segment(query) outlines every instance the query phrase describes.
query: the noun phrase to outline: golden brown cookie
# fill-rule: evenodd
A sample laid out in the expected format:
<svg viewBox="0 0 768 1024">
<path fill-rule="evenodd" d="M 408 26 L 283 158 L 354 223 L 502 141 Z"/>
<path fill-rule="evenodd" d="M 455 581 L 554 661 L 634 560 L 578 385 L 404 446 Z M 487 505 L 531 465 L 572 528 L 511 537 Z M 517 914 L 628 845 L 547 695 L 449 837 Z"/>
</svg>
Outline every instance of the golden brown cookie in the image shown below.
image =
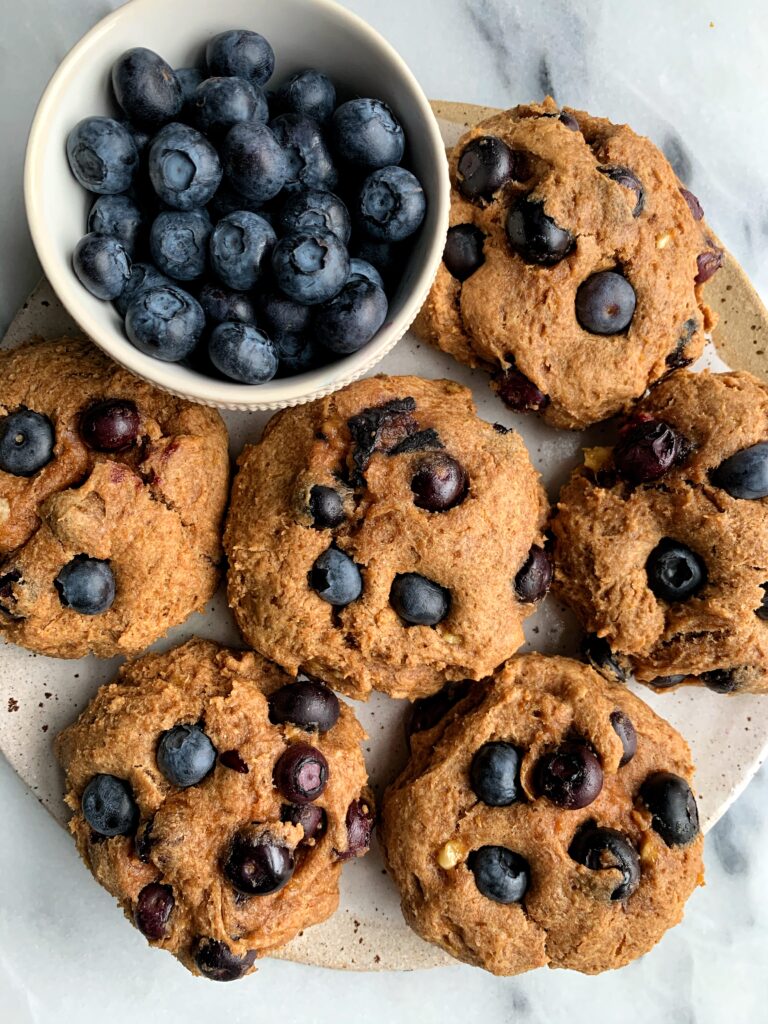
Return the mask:
<svg viewBox="0 0 768 1024">
<path fill-rule="evenodd" d="M 449 157 L 452 183 L 451 225 L 443 263 L 416 326 L 423 336 L 464 363 L 494 373 L 493 386 L 513 409 L 538 409 L 553 427 L 579 428 L 617 413 L 666 373 L 697 358 L 714 318 L 702 298 L 701 286 L 722 263 L 722 253 L 705 223 L 699 201 L 681 186 L 667 160 L 653 144 L 630 129 L 580 111 L 562 110 L 549 98 L 544 103 L 513 108 L 479 123 L 462 136 Z"/>
<path fill-rule="evenodd" d="M 70 827 L 86 865 L 153 945 L 169 950 L 191 971 L 223 982 L 251 972 L 254 960 L 284 945 L 301 930 L 330 916 L 337 907 L 339 877 L 343 861 L 367 851 L 373 815 L 360 743 L 365 736 L 351 709 L 323 685 L 308 679 L 293 681 L 277 667 L 251 652 L 232 652 L 208 641 L 194 640 L 164 654 L 147 656 L 123 667 L 115 683 L 102 687 L 77 721 L 58 736 L 55 749 L 66 774 L 66 801 L 73 811 Z"/>
<path fill-rule="evenodd" d="M 604 682 L 591 668 L 573 660 L 534 654 L 513 658 L 488 681 L 474 684 L 465 700 L 430 730 L 413 735 L 410 763 L 384 796 L 380 838 L 391 873 L 400 890 L 405 918 L 417 933 L 459 959 L 501 975 L 513 975 L 541 966 L 569 968 L 592 974 L 624 965 L 649 950 L 682 917 L 685 901 L 704 876 L 696 803 L 689 785 L 693 773 L 688 746 L 673 728 L 622 686 Z"/>
<path fill-rule="evenodd" d="M 372 688 L 412 698 L 437 690 L 446 680 L 483 677 L 522 644 L 522 621 L 550 584 L 550 562 L 540 545 L 546 509 L 545 494 L 518 435 L 478 419 L 468 389 L 449 381 L 385 376 L 359 381 L 324 399 L 279 413 L 270 421 L 259 444 L 246 448 L 240 459 L 224 540 L 229 562 L 229 600 L 246 642 L 293 673 L 301 668 L 353 696 L 366 698 Z"/>
<path fill-rule="evenodd" d="M 609 676 L 632 671 L 639 680 L 661 689 L 684 683 L 701 683 L 719 692 L 768 690 L 768 387 L 748 373 L 677 373 L 653 389 L 626 420 L 614 448 L 587 450 L 585 461 L 562 490 L 552 526 L 556 544 L 557 588 L 595 638 L 589 644 L 596 666 Z"/>
<path fill-rule="evenodd" d="M 229 470 L 226 429 L 217 411 L 170 396 L 119 367 L 86 340 L 64 339 L 57 341 L 36 341 L 0 354 L 0 630 L 8 640 L 44 654 L 75 658 L 92 652 L 102 657 L 138 652 L 204 605 L 216 589 L 221 552 L 220 531 L 226 501 Z"/>
</svg>

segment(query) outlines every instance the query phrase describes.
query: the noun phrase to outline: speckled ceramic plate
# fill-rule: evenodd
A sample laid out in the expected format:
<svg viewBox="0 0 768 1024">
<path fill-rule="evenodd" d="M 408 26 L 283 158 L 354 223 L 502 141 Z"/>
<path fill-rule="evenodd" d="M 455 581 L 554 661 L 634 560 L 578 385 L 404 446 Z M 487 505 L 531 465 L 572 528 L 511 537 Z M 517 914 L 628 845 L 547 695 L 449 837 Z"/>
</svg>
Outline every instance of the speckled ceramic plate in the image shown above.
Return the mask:
<svg viewBox="0 0 768 1024">
<path fill-rule="evenodd" d="M 64 825 L 68 813 L 62 801 L 62 778 L 52 755 L 51 738 L 80 712 L 99 685 L 113 677 L 119 662 L 90 659 L 68 661 L 39 657 L 8 644 L 0 657 L 0 748 L 43 805 Z M 329 921 L 308 930 L 285 948 L 283 958 L 343 969 L 411 969 L 450 963 L 448 956 L 421 941 L 402 921 L 397 894 L 386 874 L 375 844 L 369 856 L 344 868 L 340 909 Z M 726 697 L 693 686 L 662 695 L 634 685 L 633 689 L 682 732 L 691 745 L 698 768 L 696 786 L 704 829 L 710 828 L 751 779 L 768 750 L 768 699 L 745 695 Z M 504 408 L 488 389 L 486 374 L 467 369 L 408 335 L 375 369 L 389 374 L 416 374 L 429 378 L 450 377 L 471 387 L 481 417 L 513 426 L 521 433 L 552 497 L 580 457 L 583 444 L 600 444 L 601 427 L 584 434 L 554 431 L 532 417 L 516 416 Z M 768 360 L 762 346 L 768 341 L 768 315 L 738 265 L 730 258 L 708 288 L 708 299 L 721 315 L 714 342 L 696 368 L 741 366 L 768 380 Z M 373 784 L 379 793 L 405 760 L 403 725 L 406 703 L 379 696 L 355 707 L 369 734 L 365 752 Z M 35 334 L 51 337 L 78 332 L 45 283 L 41 284 L 17 316 L 4 343 L 10 346 Z M 576 653 L 579 631 L 566 611 L 550 597 L 527 624 L 528 648 L 551 653 Z M 196 615 L 155 646 L 161 650 L 197 634 L 238 646 L 239 638 L 221 591 L 202 615 Z M 447 145 L 453 143 L 466 126 L 495 111 L 452 104 L 435 104 Z M 225 413 L 234 456 L 246 441 L 258 439 L 268 413 Z"/>
</svg>

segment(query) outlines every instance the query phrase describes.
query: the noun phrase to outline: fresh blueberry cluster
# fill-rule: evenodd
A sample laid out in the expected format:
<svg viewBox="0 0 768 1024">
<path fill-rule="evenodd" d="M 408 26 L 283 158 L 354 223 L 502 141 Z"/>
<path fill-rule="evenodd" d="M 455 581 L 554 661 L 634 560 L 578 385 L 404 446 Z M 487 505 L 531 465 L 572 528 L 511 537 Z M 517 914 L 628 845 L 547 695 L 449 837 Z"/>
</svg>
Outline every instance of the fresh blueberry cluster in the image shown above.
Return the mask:
<svg viewBox="0 0 768 1024">
<path fill-rule="evenodd" d="M 354 98 L 338 103 L 334 83 L 318 69 L 303 69 L 270 92 L 267 88 L 276 60 L 269 42 L 256 32 L 232 29 L 209 40 L 200 68 L 173 69 L 157 54 L 140 46 L 124 53 L 112 67 L 112 87 L 122 117 L 86 117 L 69 132 L 66 151 L 73 174 L 84 188 L 97 195 L 87 219 L 88 232 L 76 245 L 72 262 L 79 280 L 93 295 L 115 304 L 131 343 L 140 351 L 166 361 L 185 361 L 200 372 L 253 385 L 300 373 L 362 349 L 382 327 L 407 247 L 425 217 L 426 201 L 420 181 L 402 165 L 406 147 L 404 130 L 389 107 L 379 99 Z"/>
</svg>

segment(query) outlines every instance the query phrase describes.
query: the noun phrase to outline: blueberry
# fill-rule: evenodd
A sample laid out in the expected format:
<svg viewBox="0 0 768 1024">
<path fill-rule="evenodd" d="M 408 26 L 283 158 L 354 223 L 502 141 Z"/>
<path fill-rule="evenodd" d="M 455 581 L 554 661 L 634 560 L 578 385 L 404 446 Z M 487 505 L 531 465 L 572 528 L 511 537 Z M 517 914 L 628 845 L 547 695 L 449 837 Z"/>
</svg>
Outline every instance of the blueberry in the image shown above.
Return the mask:
<svg viewBox="0 0 768 1024">
<path fill-rule="evenodd" d="M 477 750 L 472 759 L 470 770 L 470 784 L 475 795 L 486 805 L 499 807 L 511 805 L 521 799 L 522 794 L 519 775 L 521 756 L 519 751 L 510 743 L 499 741 L 486 743 Z"/>
<path fill-rule="evenodd" d="M 467 473 L 463 467 L 457 460 L 443 452 L 437 452 L 424 457 L 419 463 L 411 479 L 411 489 L 414 495 L 414 505 L 430 512 L 444 512 L 460 504 L 467 495 L 469 484 Z"/>
<path fill-rule="evenodd" d="M 273 776 L 275 785 L 280 793 L 292 803 L 301 804 L 313 802 L 323 793 L 327 784 L 329 773 L 327 761 L 321 752 L 308 744 L 294 743 L 287 747 L 274 767 Z"/>
<path fill-rule="evenodd" d="M 218 756 L 218 760 L 224 767 L 241 774 L 249 774 L 250 769 L 248 765 L 243 759 L 238 750 L 234 749 L 221 752 Z"/>
<path fill-rule="evenodd" d="M 316 559 L 309 573 L 308 581 L 310 586 L 323 600 L 336 607 L 344 607 L 359 598 L 363 589 L 363 582 L 359 567 L 347 554 L 331 546 Z"/>
<path fill-rule="evenodd" d="M 549 397 L 539 389 L 537 385 L 515 367 L 511 366 L 498 374 L 495 380 L 495 387 L 499 396 L 509 408 L 515 411 L 539 411 L 547 407 L 550 402 Z"/>
<path fill-rule="evenodd" d="M 307 677 L 299 677 L 296 682 L 284 685 L 270 694 L 268 700 L 270 722 L 277 725 L 289 723 L 309 732 L 326 732 L 333 728 L 339 718 L 340 708 L 338 699 L 332 690 L 319 680 Z"/>
<path fill-rule="evenodd" d="M 697 274 L 694 279 L 695 283 L 700 285 L 705 283 L 724 265 L 724 252 L 720 249 L 711 249 L 700 253 L 697 257 Z"/>
<path fill-rule="evenodd" d="M 362 798 L 350 803 L 345 818 L 347 834 L 347 848 L 343 851 L 335 851 L 339 860 L 348 860 L 366 853 L 370 846 L 370 842 L 374 824 L 374 817 L 373 808 Z"/>
<path fill-rule="evenodd" d="M 553 569 L 552 562 L 547 552 L 538 545 L 533 545 L 525 562 L 515 578 L 514 585 L 515 592 L 520 600 L 526 603 L 531 603 L 541 600 L 549 590 L 553 579 Z"/>
<path fill-rule="evenodd" d="M 708 671 L 701 674 L 700 679 L 711 691 L 718 693 L 731 693 L 738 688 L 738 678 L 737 674 L 734 670 L 721 668 Z"/>
<path fill-rule="evenodd" d="M 641 484 L 656 480 L 663 476 L 685 453 L 687 446 L 679 433 L 663 420 L 648 419 L 628 426 L 627 430 L 623 432 L 614 449 L 614 465 L 619 476 L 631 484 Z"/>
<path fill-rule="evenodd" d="M 135 47 L 122 54 L 112 67 L 112 85 L 117 102 L 131 122 L 145 126 L 158 126 L 175 118 L 181 110 L 183 100 L 181 85 L 172 68 L 156 53 L 143 47 Z"/>
<path fill-rule="evenodd" d="M 85 410 L 80 419 L 79 430 L 83 440 L 92 450 L 104 452 L 115 452 L 122 451 L 132 446 L 137 440 L 140 427 L 140 417 L 135 403 L 127 399 L 108 399 L 93 403 Z"/>
<path fill-rule="evenodd" d="M 603 783 L 603 772 L 599 761 L 595 754 L 583 743 L 565 742 L 553 751 L 542 756 L 537 763 L 535 770 L 537 788 L 540 795 L 547 797 L 557 806 L 570 810 L 583 808 L 593 802 L 601 791 Z"/>
<path fill-rule="evenodd" d="M 568 849 L 569 857 L 593 871 L 609 870 L 621 872 L 621 880 L 611 893 L 610 897 L 612 901 L 626 900 L 635 892 L 640 882 L 641 871 L 640 862 L 637 852 L 625 836 L 613 829 L 597 827 L 594 822 L 587 822 L 575 835 Z"/>
<path fill-rule="evenodd" d="M 309 510 L 313 520 L 313 526 L 318 529 L 338 527 L 346 519 L 342 497 L 337 490 L 331 487 L 317 484 L 311 488 L 309 500 Z"/>
<path fill-rule="evenodd" d="M 195 92 L 197 88 L 203 80 L 203 73 L 196 67 L 175 68 L 175 74 L 180 86 L 182 95 L 182 103 L 184 107 L 188 107 L 193 101 Z"/>
<path fill-rule="evenodd" d="M 384 280 L 392 282 L 399 273 L 407 257 L 407 250 L 405 246 L 367 237 L 363 237 L 358 240 L 352 251 L 353 257 L 371 265 L 377 270 Z"/>
<path fill-rule="evenodd" d="M 699 817 L 696 802 L 689 785 L 685 779 L 666 771 L 659 771 L 648 776 L 640 788 L 639 797 L 652 814 L 652 826 L 668 846 L 687 845 L 696 837 L 699 831 Z"/>
<path fill-rule="evenodd" d="M 725 490 L 731 497 L 749 500 L 757 500 L 768 497 L 768 442 L 762 442 L 737 452 L 723 461 L 717 468 L 711 471 L 710 478 L 714 485 Z"/>
<path fill-rule="evenodd" d="M 406 722 L 406 737 L 409 742 L 412 735 L 432 728 L 440 722 L 454 706 L 466 697 L 471 687 L 471 681 L 467 680 L 446 683 L 438 692 L 426 697 L 415 700 L 411 706 Z"/>
<path fill-rule="evenodd" d="M 469 857 L 467 863 L 474 876 L 476 886 L 482 895 L 495 902 L 503 904 L 521 903 L 530 884 L 530 868 L 528 862 L 518 854 L 505 847 L 486 845 L 472 852 Z"/>
<path fill-rule="evenodd" d="M 707 580 L 707 571 L 705 563 L 699 556 L 684 544 L 669 538 L 663 538 L 650 554 L 646 563 L 646 569 L 649 586 L 654 595 L 668 602 L 676 602 L 686 600 L 701 590 Z"/>
<path fill-rule="evenodd" d="M 373 238 L 391 242 L 400 241 L 412 235 L 420 226 L 425 216 L 426 202 L 423 189 L 417 178 L 410 172 L 401 167 L 387 166 L 372 173 L 363 183 L 358 203 L 358 219 L 363 230 Z"/>
<path fill-rule="evenodd" d="M 178 361 L 189 355 L 199 340 L 205 325 L 204 313 L 198 302 L 190 295 L 177 287 L 170 285 L 151 288 L 141 293 L 129 305 L 125 320 L 126 332 L 131 343 L 142 352 L 165 361 Z"/>
<path fill-rule="evenodd" d="M 327 349 L 341 355 L 346 355 L 357 351 L 372 339 L 386 319 L 388 304 L 384 290 L 367 280 L 354 278 L 349 280 L 335 297 L 317 308 L 313 321 L 314 335 L 317 341 Z"/>
<path fill-rule="evenodd" d="M 615 165 L 597 167 L 598 171 L 632 193 L 635 201 L 632 212 L 633 217 L 637 217 L 642 213 L 645 203 L 645 191 L 640 181 L 634 173 L 627 167 Z"/>
<path fill-rule="evenodd" d="M 239 979 L 250 969 L 256 958 L 256 950 L 247 951 L 242 957 L 234 954 L 226 944 L 218 940 L 205 937 L 197 940 L 194 949 L 194 955 L 195 963 L 202 975 L 211 980 L 226 982 Z"/>
<path fill-rule="evenodd" d="M 568 130 L 575 131 L 580 131 L 579 123 L 573 114 L 567 111 L 562 111 L 559 115 L 558 119 Z"/>
<path fill-rule="evenodd" d="M 319 840 L 327 832 L 327 815 L 323 809 L 312 804 L 304 804 L 300 805 L 290 804 L 281 806 L 281 822 L 302 826 L 304 835 L 300 843 L 301 846 L 308 846 Z"/>
<path fill-rule="evenodd" d="M 156 754 L 157 766 L 168 782 L 181 788 L 186 788 L 198 784 L 213 770 L 217 754 L 214 745 L 199 725 L 180 724 L 163 733 L 157 745 Z"/>
<path fill-rule="evenodd" d="M 493 136 L 481 136 L 471 140 L 464 149 L 457 163 L 457 179 L 459 189 L 464 196 L 472 201 L 480 200 L 490 201 L 495 193 L 509 180 L 524 180 L 529 176 L 524 155 L 511 150 L 500 138 Z"/>
<path fill-rule="evenodd" d="M 112 606 L 116 595 L 115 579 L 109 561 L 78 555 L 63 567 L 54 581 L 61 604 L 79 614 L 92 616 L 104 613 Z"/>
<path fill-rule="evenodd" d="M 599 672 L 607 677 L 612 677 L 620 682 L 626 681 L 627 674 L 625 669 L 612 650 L 609 643 L 606 639 L 595 634 L 587 634 L 584 639 L 582 647 L 587 661 Z"/>
<path fill-rule="evenodd" d="M 131 268 L 131 274 L 122 292 L 114 302 L 115 309 L 124 318 L 128 308 L 132 301 L 152 288 L 163 286 L 172 286 L 173 282 L 150 264 L 142 262 L 133 262 Z"/>
<path fill-rule="evenodd" d="M 199 132 L 189 126 L 178 123 L 172 123 L 164 127 L 156 136 L 150 147 L 148 165 L 150 179 L 157 195 L 165 204 L 178 210 L 186 211 L 195 210 L 206 205 L 218 189 L 222 176 L 222 169 L 217 152 L 208 140 Z"/>
<path fill-rule="evenodd" d="M 275 98 L 276 107 L 282 112 L 291 113 L 312 118 L 322 124 L 329 119 L 336 105 L 336 93 L 333 83 L 327 76 L 317 69 L 309 68 L 296 73 L 286 80 L 278 89 Z"/>
<path fill-rule="evenodd" d="M 258 214 L 273 224 L 273 218 L 271 213 L 263 203 L 255 201 L 244 196 L 224 181 L 208 205 L 208 211 L 214 222 L 233 212 L 247 210 Z"/>
<path fill-rule="evenodd" d="M 350 265 L 349 280 L 362 279 L 366 280 L 383 290 L 385 290 L 383 278 L 376 268 L 365 260 L 357 258 L 350 258 Z"/>
<path fill-rule="evenodd" d="M 291 850 L 267 834 L 259 833 L 252 829 L 244 829 L 233 838 L 228 855 L 223 867 L 224 874 L 237 891 L 248 896 L 269 894 L 281 890 L 292 878 L 295 866 L 294 856 Z"/>
<path fill-rule="evenodd" d="M 152 140 L 152 135 L 143 128 L 133 124 L 127 119 L 120 119 L 120 123 L 129 131 L 134 141 L 139 157 L 143 156 L 147 150 Z M 133 184 L 136 185 L 136 180 Z"/>
<path fill-rule="evenodd" d="M 688 676 L 684 673 L 656 677 L 650 681 L 649 685 L 656 689 L 664 690 L 665 689 L 670 689 L 683 683 Z"/>
<path fill-rule="evenodd" d="M 623 275 L 614 271 L 602 271 L 592 275 L 579 286 L 576 295 L 576 317 L 581 327 L 588 332 L 601 335 L 610 335 L 620 333 L 629 327 L 635 311 L 636 299 L 634 288 Z"/>
<path fill-rule="evenodd" d="M 263 86 L 269 79 L 274 71 L 275 59 L 274 51 L 266 39 L 258 33 L 246 30 L 230 30 L 217 35 L 208 42 L 205 53 L 208 69 L 211 74 L 217 76 L 232 76 L 242 78 L 257 86 Z"/>
<path fill-rule="evenodd" d="M 125 192 L 130 188 L 139 163 L 139 156 L 134 139 L 130 131 L 114 119 L 103 117 L 90 117 L 82 120 L 71 130 L 67 138 L 66 149 L 71 170 L 80 185 L 91 192 L 111 195 Z"/>
<path fill-rule="evenodd" d="M 761 598 L 761 604 L 754 610 L 757 617 L 763 621 L 768 621 L 768 582 L 767 582 L 760 585 L 763 592 Z"/>
<path fill-rule="evenodd" d="M 570 231 L 558 225 L 555 220 L 544 212 L 544 205 L 542 201 L 522 197 L 510 208 L 506 221 L 506 232 L 510 246 L 527 263 L 545 266 L 554 266 L 573 251 L 575 244 L 574 236 Z"/>
<path fill-rule="evenodd" d="M 276 291 L 270 291 L 262 294 L 259 300 L 259 311 L 273 333 L 299 334 L 309 328 L 311 317 L 311 309 L 302 303 L 289 298 Z"/>
<path fill-rule="evenodd" d="M 210 220 L 205 210 L 173 211 L 161 212 L 155 219 L 150 230 L 150 248 L 152 259 L 159 269 L 175 281 L 192 281 L 202 276 L 206 269 L 208 245 L 212 229 Z"/>
<path fill-rule="evenodd" d="M 82 812 L 86 822 L 98 835 L 108 837 L 133 834 L 138 826 L 139 812 L 131 787 L 127 782 L 110 774 L 97 774 L 89 782 L 84 789 L 81 800 Z"/>
<path fill-rule="evenodd" d="M 332 189 L 336 184 L 338 176 L 325 143 L 320 126 L 310 118 L 294 114 L 283 114 L 274 119 L 270 125 L 276 139 L 283 149 L 287 163 L 287 171 L 285 185 L 286 190 L 293 191 L 304 189 Z"/>
<path fill-rule="evenodd" d="M 311 188 L 291 193 L 284 204 L 279 216 L 279 226 L 282 234 L 304 230 L 312 231 L 317 229 L 332 232 L 346 245 L 351 234 L 351 224 L 346 206 L 336 195 L 323 189 Z"/>
<path fill-rule="evenodd" d="M 199 295 L 199 302 L 207 319 L 216 324 L 228 321 L 250 324 L 256 324 L 256 311 L 255 306 L 250 296 L 238 291 L 232 290 L 210 281 L 201 288 Z"/>
<path fill-rule="evenodd" d="M 405 573 L 396 575 L 390 590 L 390 603 L 395 611 L 407 624 L 418 625 L 435 626 L 445 618 L 450 610 L 451 600 L 450 592 L 435 582 L 417 573 Z"/>
<path fill-rule="evenodd" d="M 443 261 L 450 274 L 455 278 L 462 282 L 471 276 L 486 261 L 483 250 L 485 235 L 479 228 L 472 224 L 461 224 L 449 228 L 443 256 Z"/>
<path fill-rule="evenodd" d="M 265 333 L 253 325 L 234 322 L 224 322 L 216 326 L 212 332 L 208 344 L 208 353 L 211 361 L 217 370 L 232 380 L 247 384 L 262 384 L 272 379 L 277 371 L 278 365 L 278 357 L 273 343 Z"/>
<path fill-rule="evenodd" d="M 223 283 L 234 289 L 245 291 L 252 289 L 261 275 L 264 264 L 276 241 L 275 232 L 269 223 L 257 214 L 247 211 L 238 211 L 230 214 L 220 220 L 211 235 L 209 245 L 211 266 Z"/>
<path fill-rule="evenodd" d="M 262 90 L 242 78 L 228 77 L 213 77 L 205 80 L 197 87 L 192 102 L 196 126 L 203 132 L 213 137 L 223 136 L 234 124 L 249 122 L 266 123 L 270 117 L 266 98 Z"/>
<path fill-rule="evenodd" d="M 680 187 L 679 190 L 686 202 L 695 221 L 703 220 L 704 212 L 700 202 L 694 194 L 684 187 Z"/>
<path fill-rule="evenodd" d="M 222 157 L 224 169 L 229 185 L 248 199 L 257 203 L 266 202 L 278 194 L 285 185 L 289 172 L 288 160 L 282 147 L 269 127 L 260 123 L 249 122 L 232 127 L 223 142 Z"/>
<path fill-rule="evenodd" d="M 341 160 L 358 167 L 374 169 L 399 164 L 403 157 L 405 146 L 405 137 L 401 126 L 388 106 L 378 99 L 360 98 L 345 102 L 336 109 L 331 120 L 330 133 L 334 151 Z"/>
<path fill-rule="evenodd" d="M 53 424 L 47 416 L 25 409 L 21 409 L 0 418 L 0 471 L 19 477 L 30 477 L 50 462 L 54 455 L 55 435 Z"/>
<path fill-rule="evenodd" d="M 632 760 L 636 752 L 637 746 L 637 735 L 633 723 L 627 714 L 619 709 L 611 713 L 610 718 L 611 725 L 622 743 L 623 750 L 623 754 L 618 767 L 623 767 Z"/>
<path fill-rule="evenodd" d="M 349 257 L 343 243 L 334 235 L 326 231 L 299 231 L 285 236 L 278 241 L 272 252 L 272 265 L 275 279 L 280 289 L 289 297 L 298 302 L 313 305 L 325 302 L 337 295 L 349 277 Z"/>
<path fill-rule="evenodd" d="M 99 299 L 108 300 L 117 298 L 123 291 L 131 273 L 131 263 L 129 255 L 123 243 L 116 238 L 95 233 L 89 233 L 81 238 L 75 248 L 73 256 L 73 266 L 76 276 L 88 291 Z"/>
<path fill-rule="evenodd" d="M 317 366 L 321 361 L 319 350 L 312 337 L 308 335 L 279 332 L 275 332 L 272 337 L 278 359 L 278 370 L 276 376 L 281 377 L 292 376 L 303 373 Z"/>
<path fill-rule="evenodd" d="M 137 928 L 150 940 L 159 941 L 166 936 L 168 922 L 175 903 L 171 886 L 155 883 L 149 883 L 140 891 L 137 902 L 134 917 Z"/>
<path fill-rule="evenodd" d="M 132 257 L 143 221 L 143 215 L 136 203 L 127 195 L 103 195 L 96 199 L 89 213 L 87 224 L 88 232 L 115 238 L 122 243 L 128 255 Z"/>
</svg>

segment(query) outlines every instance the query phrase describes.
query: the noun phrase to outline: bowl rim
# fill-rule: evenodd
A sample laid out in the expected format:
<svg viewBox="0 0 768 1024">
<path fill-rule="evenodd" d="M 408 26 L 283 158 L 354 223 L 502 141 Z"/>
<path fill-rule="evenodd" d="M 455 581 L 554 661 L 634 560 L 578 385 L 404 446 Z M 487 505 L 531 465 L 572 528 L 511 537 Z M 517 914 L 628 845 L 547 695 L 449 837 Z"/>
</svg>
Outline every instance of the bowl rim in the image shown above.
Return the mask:
<svg viewBox="0 0 768 1024">
<path fill-rule="evenodd" d="M 416 112 L 426 129 L 424 137 L 434 158 L 436 187 L 428 202 L 435 225 L 408 295 L 397 315 L 361 350 L 318 369 L 255 386 L 196 375 L 179 381 L 175 363 L 163 361 L 142 353 L 112 327 L 105 327 L 79 298 L 73 286 L 81 287 L 47 235 L 40 194 L 44 172 L 43 156 L 48 125 L 63 90 L 68 85 L 82 55 L 101 36 L 112 30 L 116 23 L 143 10 L 149 19 L 159 0 L 130 0 L 97 22 L 71 48 L 52 75 L 36 107 L 27 142 L 23 178 L 25 210 L 32 240 L 44 273 L 63 306 L 89 338 L 119 364 L 163 390 L 198 403 L 234 410 L 271 410 L 302 404 L 324 396 L 364 376 L 389 352 L 408 330 L 426 299 L 441 261 L 449 224 L 450 182 L 444 144 L 435 114 L 415 75 L 392 45 L 362 18 L 333 0 L 311 0 L 312 4 L 345 21 L 393 63 L 412 96 Z"/>
</svg>

